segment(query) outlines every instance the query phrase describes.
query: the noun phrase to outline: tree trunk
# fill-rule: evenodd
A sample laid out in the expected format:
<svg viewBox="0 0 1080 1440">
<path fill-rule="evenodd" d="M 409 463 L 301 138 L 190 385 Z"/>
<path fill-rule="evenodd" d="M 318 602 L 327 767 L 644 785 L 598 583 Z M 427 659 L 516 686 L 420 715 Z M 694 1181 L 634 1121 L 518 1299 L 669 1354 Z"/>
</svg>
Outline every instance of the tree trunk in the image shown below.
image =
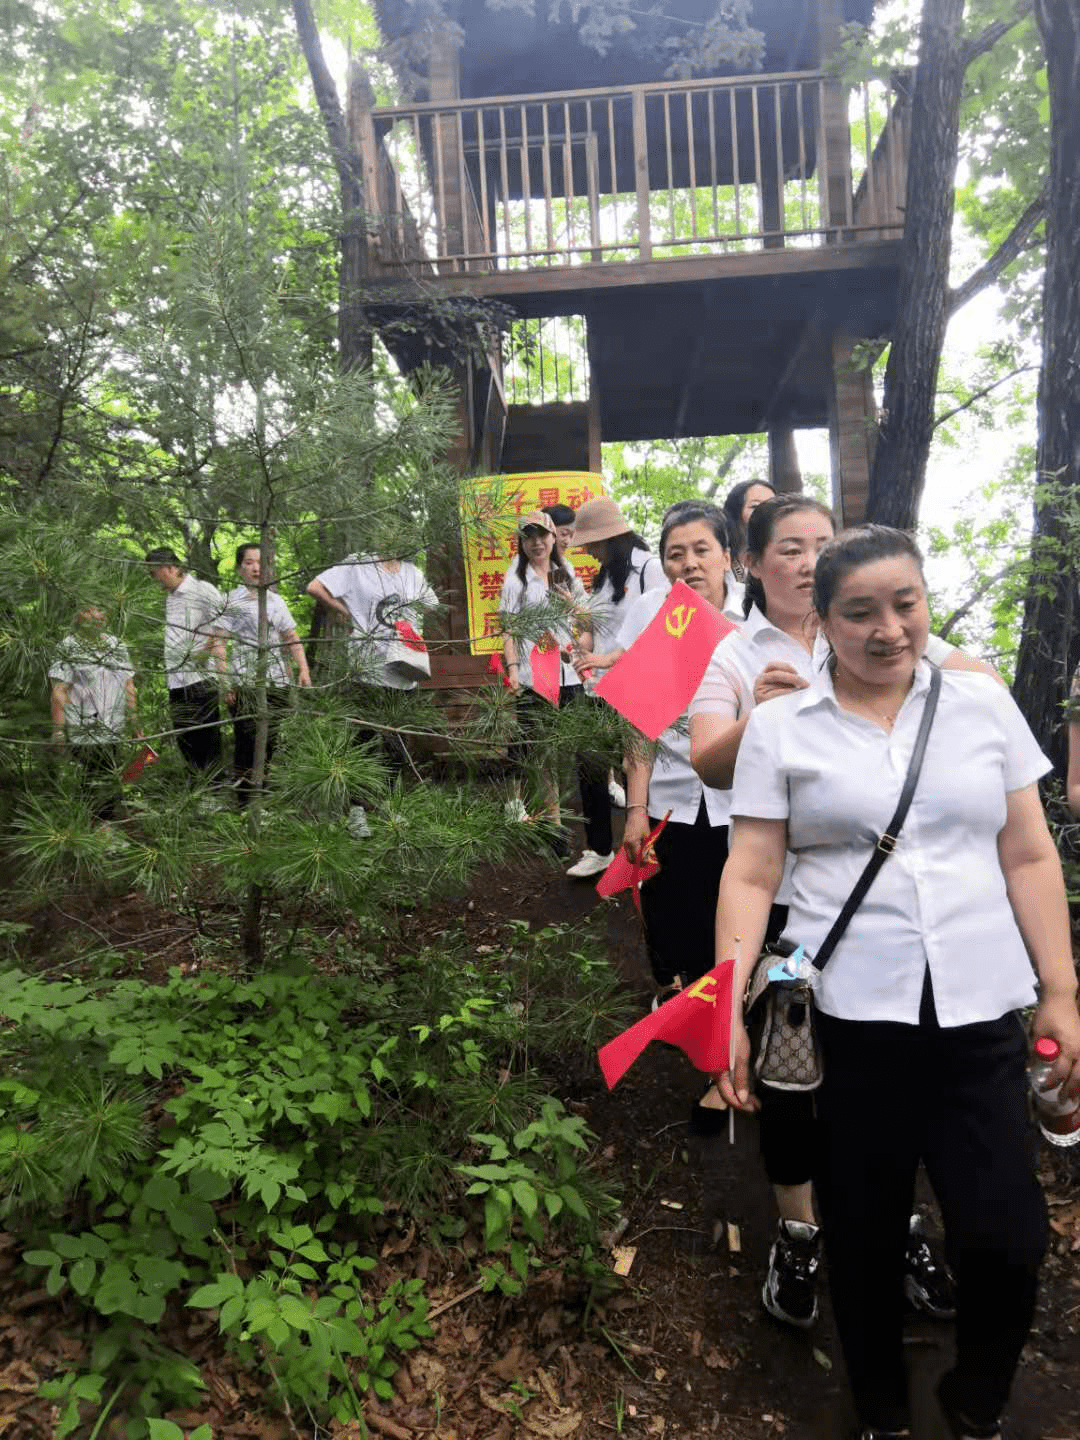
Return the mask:
<svg viewBox="0 0 1080 1440">
<path fill-rule="evenodd" d="M 1042 363 L 1038 399 L 1038 478 L 1032 560 L 1014 694 L 1043 748 L 1063 775 L 1067 753 L 1062 708 L 1080 649 L 1077 621 L 1077 538 L 1080 533 L 1080 321 L 1080 291 L 1074 271 L 1080 248 L 1080 0 L 1036 0 L 1035 10 L 1047 58 L 1051 121 L 1046 273 L 1044 291 Z"/>
<path fill-rule="evenodd" d="M 933 430 L 936 383 L 947 318 L 948 281 L 964 59 L 960 40 L 965 0 L 924 0 L 921 27 L 920 56 L 916 73 L 911 120 L 911 144 L 896 325 L 885 376 L 882 423 L 870 482 L 868 519 L 910 530 L 916 524 Z"/>
<path fill-rule="evenodd" d="M 345 373 L 361 365 L 370 366 L 372 358 L 371 332 L 364 315 L 363 286 L 368 274 L 368 253 L 362 161 L 351 140 L 346 119 L 322 50 L 318 29 L 309 0 L 292 0 L 296 27 L 339 176 L 342 219 L 338 329 L 340 369 Z"/>
</svg>

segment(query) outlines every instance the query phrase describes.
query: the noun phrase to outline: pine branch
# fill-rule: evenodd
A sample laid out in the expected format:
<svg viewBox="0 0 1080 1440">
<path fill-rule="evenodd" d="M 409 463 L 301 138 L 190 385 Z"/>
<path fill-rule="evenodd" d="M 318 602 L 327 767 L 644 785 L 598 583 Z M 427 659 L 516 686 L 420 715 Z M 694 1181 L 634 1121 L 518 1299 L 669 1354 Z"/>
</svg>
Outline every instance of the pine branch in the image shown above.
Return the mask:
<svg viewBox="0 0 1080 1440">
<path fill-rule="evenodd" d="M 964 401 L 937 417 L 934 423 L 935 430 L 943 424 L 969 408 L 1001 386 L 1017 376 L 1038 368 L 1035 364 L 1025 364 L 1011 370 L 974 393 Z"/>
<path fill-rule="evenodd" d="M 987 53 L 1008 33 L 1031 14 L 1033 7 L 1032 0 L 1021 0 L 1013 17 L 992 23 L 965 45 L 961 53 L 961 64 L 966 69 L 974 60 Z"/>
<path fill-rule="evenodd" d="M 1004 270 L 1028 248 L 1035 230 L 1045 217 L 1048 203 L 1048 180 L 1040 192 L 1025 210 L 1006 238 L 990 258 L 949 294 L 947 302 L 947 317 L 951 319 L 956 312 L 979 292 L 998 279 Z"/>
</svg>

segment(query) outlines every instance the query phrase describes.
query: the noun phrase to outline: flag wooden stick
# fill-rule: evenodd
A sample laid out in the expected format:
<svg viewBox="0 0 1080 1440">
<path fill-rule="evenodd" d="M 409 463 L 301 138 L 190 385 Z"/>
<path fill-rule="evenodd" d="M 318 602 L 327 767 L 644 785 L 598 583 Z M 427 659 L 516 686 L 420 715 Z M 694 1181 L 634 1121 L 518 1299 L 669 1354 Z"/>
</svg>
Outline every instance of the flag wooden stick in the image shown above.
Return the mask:
<svg viewBox="0 0 1080 1440">
<path fill-rule="evenodd" d="M 737 1002 L 737 986 L 732 984 L 732 1008 L 729 1053 L 729 1070 L 731 1077 L 731 1082 L 734 1089 L 734 1033 L 735 1009 Z M 741 953 L 741 937 L 737 935 L 734 938 L 734 950 L 735 974 L 738 975 Z M 735 1142 L 734 1106 L 729 1111 L 729 1146 L 733 1146 Z"/>
</svg>

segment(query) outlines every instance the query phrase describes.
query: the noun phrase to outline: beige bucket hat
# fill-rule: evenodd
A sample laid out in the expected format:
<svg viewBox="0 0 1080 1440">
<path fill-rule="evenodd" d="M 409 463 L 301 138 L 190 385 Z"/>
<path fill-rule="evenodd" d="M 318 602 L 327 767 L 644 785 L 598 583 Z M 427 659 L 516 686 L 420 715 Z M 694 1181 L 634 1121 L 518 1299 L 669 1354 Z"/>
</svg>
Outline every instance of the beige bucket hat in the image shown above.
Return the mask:
<svg viewBox="0 0 1080 1440">
<path fill-rule="evenodd" d="M 572 544 L 576 548 L 630 532 L 633 528 L 622 514 L 615 500 L 607 496 L 587 501 L 576 513 Z"/>
</svg>

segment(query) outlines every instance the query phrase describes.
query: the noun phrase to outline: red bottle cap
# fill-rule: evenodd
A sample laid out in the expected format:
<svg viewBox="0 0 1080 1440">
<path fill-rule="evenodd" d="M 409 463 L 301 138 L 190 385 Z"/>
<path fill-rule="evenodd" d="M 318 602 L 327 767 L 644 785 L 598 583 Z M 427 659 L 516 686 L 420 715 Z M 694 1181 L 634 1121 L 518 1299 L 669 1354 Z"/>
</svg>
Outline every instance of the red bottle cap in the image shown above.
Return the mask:
<svg viewBox="0 0 1080 1440">
<path fill-rule="evenodd" d="M 1057 1041 L 1050 1037 L 1044 1036 L 1037 1040 L 1034 1047 L 1034 1053 L 1039 1059 L 1051 1062 L 1056 1061 L 1060 1055 L 1060 1047 Z"/>
</svg>

